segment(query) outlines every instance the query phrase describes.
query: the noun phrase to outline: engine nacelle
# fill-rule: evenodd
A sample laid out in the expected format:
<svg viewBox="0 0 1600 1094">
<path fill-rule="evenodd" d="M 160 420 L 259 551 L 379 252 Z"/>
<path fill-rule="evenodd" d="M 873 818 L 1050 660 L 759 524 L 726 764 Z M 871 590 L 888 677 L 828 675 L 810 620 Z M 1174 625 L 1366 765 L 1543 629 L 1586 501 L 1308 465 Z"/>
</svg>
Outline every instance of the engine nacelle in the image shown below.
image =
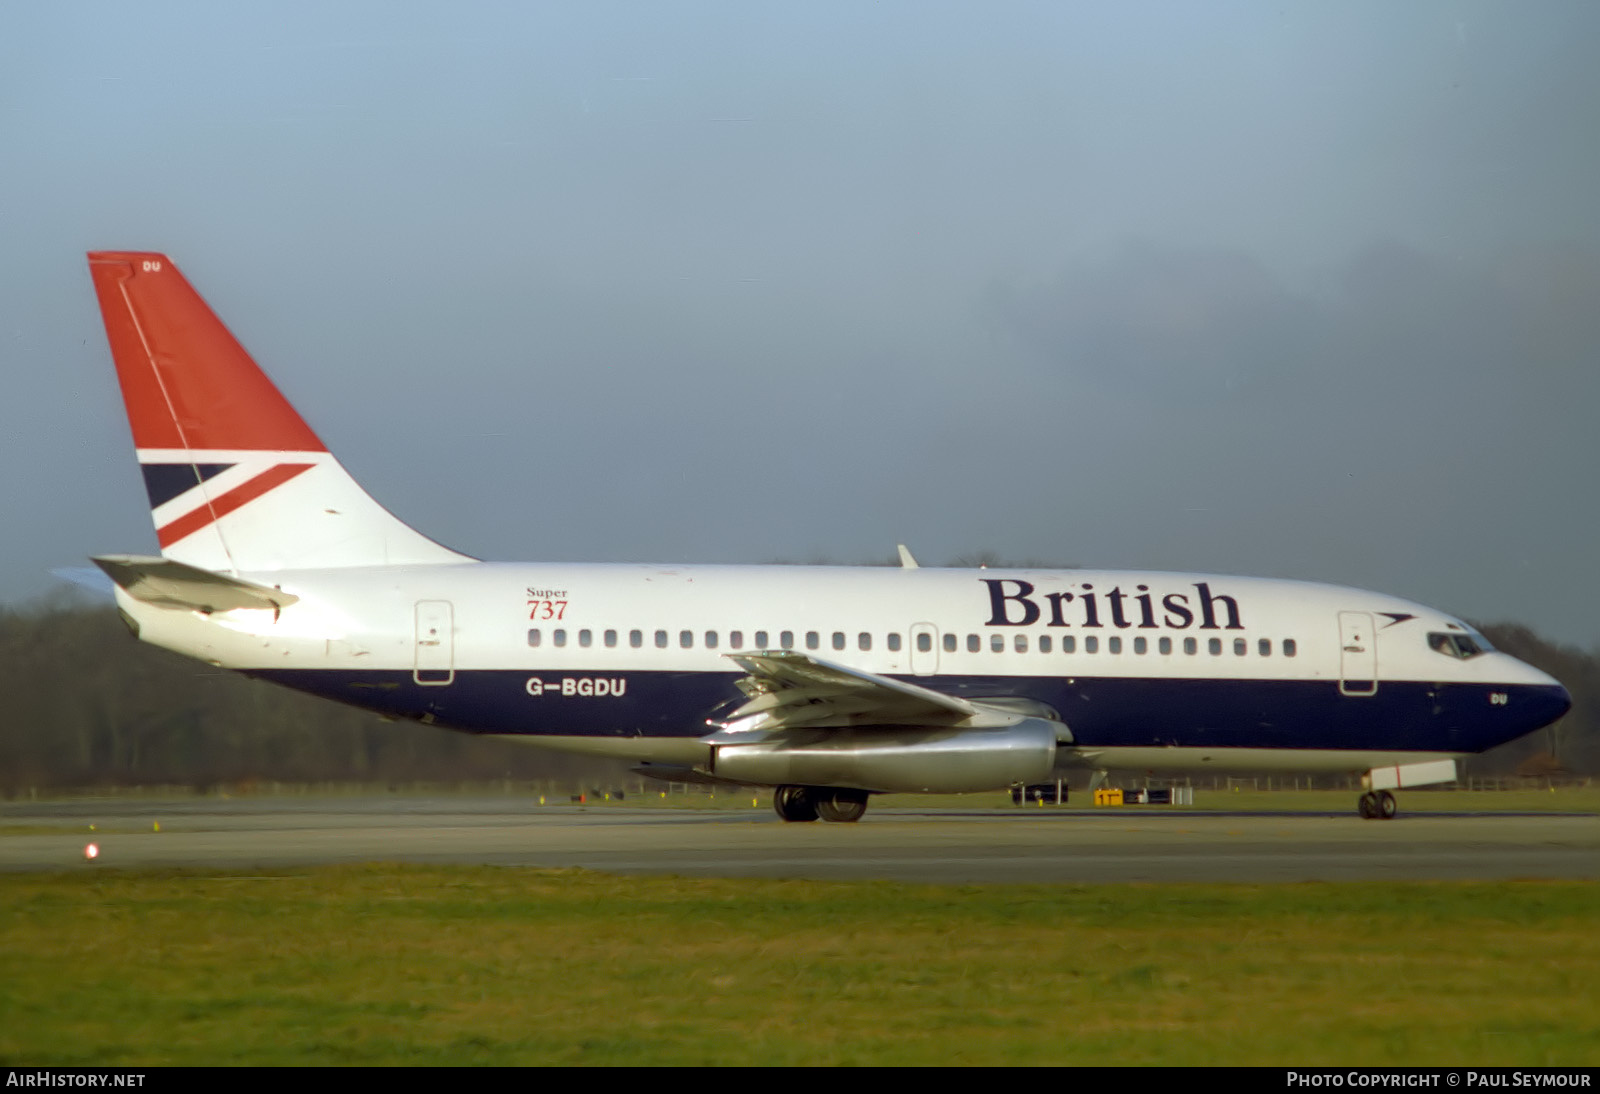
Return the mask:
<svg viewBox="0 0 1600 1094">
<path fill-rule="evenodd" d="M 1009 726 L 990 728 L 944 728 L 889 726 L 792 732 L 764 742 L 712 746 L 711 771 L 717 778 L 749 785 L 805 785 L 838 787 L 887 792 L 974 792 L 1043 781 L 1055 767 L 1058 733 L 1065 737 L 1064 727 L 1053 721 L 1029 717 Z"/>
</svg>

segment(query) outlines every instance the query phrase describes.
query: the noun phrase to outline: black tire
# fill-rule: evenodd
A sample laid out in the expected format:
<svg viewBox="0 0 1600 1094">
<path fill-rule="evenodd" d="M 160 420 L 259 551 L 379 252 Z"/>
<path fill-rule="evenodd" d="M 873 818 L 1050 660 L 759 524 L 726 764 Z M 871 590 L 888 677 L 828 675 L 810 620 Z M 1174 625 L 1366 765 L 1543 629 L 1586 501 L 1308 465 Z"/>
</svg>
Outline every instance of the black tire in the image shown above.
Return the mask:
<svg viewBox="0 0 1600 1094">
<path fill-rule="evenodd" d="M 1394 818 L 1397 812 L 1397 801 L 1389 791 L 1382 791 L 1377 795 L 1376 814 L 1380 819 L 1389 820 Z"/>
<path fill-rule="evenodd" d="M 773 797 L 774 810 L 780 818 L 787 822 L 813 822 L 818 820 L 818 804 L 805 787 L 785 785 L 777 788 Z"/>
<path fill-rule="evenodd" d="M 1376 819 L 1378 815 L 1378 804 L 1377 795 L 1371 791 L 1362 795 L 1358 801 L 1358 812 L 1363 819 Z"/>
<path fill-rule="evenodd" d="M 857 821 L 864 815 L 867 805 L 867 794 L 860 790 L 830 790 L 818 791 L 815 798 L 815 809 L 822 820 L 837 823 L 852 823 Z"/>
</svg>

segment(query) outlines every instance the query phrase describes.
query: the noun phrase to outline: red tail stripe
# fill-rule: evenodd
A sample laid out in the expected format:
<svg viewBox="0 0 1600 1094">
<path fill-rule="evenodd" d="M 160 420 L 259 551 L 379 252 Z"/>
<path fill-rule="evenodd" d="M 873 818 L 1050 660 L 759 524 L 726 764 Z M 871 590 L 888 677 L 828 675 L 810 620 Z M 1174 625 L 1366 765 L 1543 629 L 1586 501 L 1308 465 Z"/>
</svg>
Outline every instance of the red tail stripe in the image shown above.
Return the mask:
<svg viewBox="0 0 1600 1094">
<path fill-rule="evenodd" d="M 159 529 L 157 533 L 160 546 L 164 548 L 206 527 L 265 493 L 316 465 L 287 463 L 277 465 Z"/>
<path fill-rule="evenodd" d="M 167 257 L 158 253 L 96 252 L 89 255 L 90 267 L 137 448 L 325 451 L 325 447 Z"/>
</svg>

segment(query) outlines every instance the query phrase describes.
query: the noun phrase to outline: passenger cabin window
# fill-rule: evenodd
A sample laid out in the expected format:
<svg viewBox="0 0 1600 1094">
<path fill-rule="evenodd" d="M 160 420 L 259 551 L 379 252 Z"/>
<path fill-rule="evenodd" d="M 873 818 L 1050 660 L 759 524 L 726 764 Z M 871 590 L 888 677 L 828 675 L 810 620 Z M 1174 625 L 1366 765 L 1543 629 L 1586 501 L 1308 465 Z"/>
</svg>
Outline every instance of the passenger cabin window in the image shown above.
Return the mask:
<svg viewBox="0 0 1600 1094">
<path fill-rule="evenodd" d="M 1220 656 L 1222 652 L 1222 643 L 1220 638 L 1214 637 L 1208 640 L 1208 650 L 1211 655 L 1216 656 Z"/>
<path fill-rule="evenodd" d="M 563 629 L 557 629 L 552 632 L 553 644 L 558 647 L 564 647 L 566 644 L 566 631 Z"/>
<path fill-rule="evenodd" d="M 1233 650 L 1236 656 L 1246 656 L 1248 649 L 1247 641 L 1243 638 L 1235 638 L 1233 644 Z"/>
<path fill-rule="evenodd" d="M 668 644 L 668 632 L 663 629 L 655 631 L 654 641 L 657 648 L 667 648 Z"/>
<path fill-rule="evenodd" d="M 730 647 L 737 649 L 743 648 L 743 636 L 741 631 L 735 630 L 730 632 L 729 641 Z"/>
<path fill-rule="evenodd" d="M 933 649 L 932 642 L 932 636 L 926 632 L 922 632 L 916 635 L 917 643 L 917 649 L 921 652 L 929 652 Z"/>
<path fill-rule="evenodd" d="M 755 646 L 759 649 L 766 649 L 769 645 L 769 633 L 764 631 L 758 631 L 755 636 Z"/>
<path fill-rule="evenodd" d="M 981 639 L 979 635 L 975 634 L 968 634 L 966 641 L 966 647 L 969 652 L 979 652 L 981 649 Z"/>
<path fill-rule="evenodd" d="M 580 629 L 578 636 L 579 647 L 587 648 L 592 645 L 592 631 L 588 629 Z"/>
<path fill-rule="evenodd" d="M 1263 638 L 1258 641 L 1258 652 L 1260 656 L 1266 657 L 1271 656 L 1272 648 L 1271 640 Z"/>
<path fill-rule="evenodd" d="M 794 639 L 793 632 L 789 631 L 784 631 L 780 633 L 780 646 L 785 649 L 792 649 L 794 646 Z"/>
<path fill-rule="evenodd" d="M 1158 640 L 1158 652 L 1163 655 L 1171 655 L 1173 648 L 1171 637 L 1163 637 Z"/>
<path fill-rule="evenodd" d="M 704 635 L 704 646 L 708 649 L 715 649 L 718 645 L 718 635 L 716 631 L 707 631 Z"/>
<path fill-rule="evenodd" d="M 604 643 L 606 647 L 613 648 L 617 646 L 618 640 L 618 632 L 613 629 L 607 629 L 604 633 Z"/>
<path fill-rule="evenodd" d="M 1198 649 L 1197 640 L 1192 637 L 1186 637 L 1183 642 L 1184 653 L 1188 655 L 1192 655 L 1196 654 Z"/>
<path fill-rule="evenodd" d="M 1285 657 L 1295 657 L 1297 652 L 1297 642 L 1293 639 L 1284 639 L 1282 642 L 1282 652 Z"/>
<path fill-rule="evenodd" d="M 1042 635 L 1038 641 L 1038 650 L 1042 653 L 1048 653 L 1052 652 L 1052 637 L 1048 635 Z"/>
<path fill-rule="evenodd" d="M 898 652 L 902 646 L 902 639 L 900 633 L 889 633 L 886 640 L 888 649 L 893 652 Z"/>
<path fill-rule="evenodd" d="M 1014 636 L 1013 647 L 1016 652 L 1021 653 L 1026 653 L 1028 649 L 1028 635 L 1019 633 Z"/>
<path fill-rule="evenodd" d="M 630 631 L 629 638 L 630 647 L 637 649 L 642 647 L 643 643 L 643 638 L 642 631 L 635 629 Z"/>
<path fill-rule="evenodd" d="M 539 647 L 542 641 L 541 630 L 537 628 L 528 630 L 528 645 L 531 647 Z"/>
<path fill-rule="evenodd" d="M 996 633 L 991 635 L 991 641 L 990 643 L 992 652 L 1003 652 L 1004 648 L 1004 636 L 1000 634 Z"/>
<path fill-rule="evenodd" d="M 1061 652 L 1068 654 L 1074 653 L 1076 648 L 1076 641 L 1075 636 L 1069 635 L 1064 635 L 1061 639 Z"/>
<path fill-rule="evenodd" d="M 858 636 L 858 648 L 862 651 L 870 651 L 872 647 L 872 635 L 868 632 L 860 632 Z"/>
<path fill-rule="evenodd" d="M 820 641 L 818 632 L 810 631 L 805 634 L 805 639 L 806 649 L 815 650 L 819 648 Z"/>
<path fill-rule="evenodd" d="M 1146 638 L 1142 636 L 1136 636 L 1133 641 L 1133 649 L 1136 654 L 1146 654 L 1148 647 L 1148 643 Z"/>
<path fill-rule="evenodd" d="M 945 633 L 942 638 L 943 649 L 947 652 L 955 652 L 957 648 L 957 636 L 952 633 Z"/>
<path fill-rule="evenodd" d="M 680 647 L 685 649 L 692 648 L 693 644 L 693 632 L 688 630 L 680 631 L 679 641 Z"/>
<path fill-rule="evenodd" d="M 834 632 L 832 636 L 832 649 L 843 651 L 846 647 L 846 635 L 842 632 Z"/>
<path fill-rule="evenodd" d="M 1111 636 L 1108 640 L 1108 652 L 1112 654 L 1120 654 L 1122 651 L 1122 639 L 1118 636 Z"/>
<path fill-rule="evenodd" d="M 1091 635 L 1085 637 L 1084 646 L 1085 652 L 1091 654 L 1098 652 L 1098 637 Z"/>
</svg>

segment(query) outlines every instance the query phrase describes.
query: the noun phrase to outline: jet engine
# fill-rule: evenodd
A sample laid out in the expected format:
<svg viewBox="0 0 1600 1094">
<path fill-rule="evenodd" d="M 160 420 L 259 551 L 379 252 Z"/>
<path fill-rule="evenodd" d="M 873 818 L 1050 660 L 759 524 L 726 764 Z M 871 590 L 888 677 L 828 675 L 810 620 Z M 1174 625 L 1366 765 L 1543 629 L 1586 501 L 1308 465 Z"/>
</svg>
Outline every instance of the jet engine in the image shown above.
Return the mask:
<svg viewBox="0 0 1600 1094">
<path fill-rule="evenodd" d="M 1044 781 L 1055 766 L 1058 739 L 1070 739 L 1061 723 L 1039 718 L 1024 718 L 1010 725 L 988 728 L 893 726 L 798 730 L 778 733 L 756 742 L 711 745 L 709 773 L 720 779 L 747 785 L 799 785 L 852 788 L 870 791 L 956 793 L 981 791 Z"/>
</svg>

